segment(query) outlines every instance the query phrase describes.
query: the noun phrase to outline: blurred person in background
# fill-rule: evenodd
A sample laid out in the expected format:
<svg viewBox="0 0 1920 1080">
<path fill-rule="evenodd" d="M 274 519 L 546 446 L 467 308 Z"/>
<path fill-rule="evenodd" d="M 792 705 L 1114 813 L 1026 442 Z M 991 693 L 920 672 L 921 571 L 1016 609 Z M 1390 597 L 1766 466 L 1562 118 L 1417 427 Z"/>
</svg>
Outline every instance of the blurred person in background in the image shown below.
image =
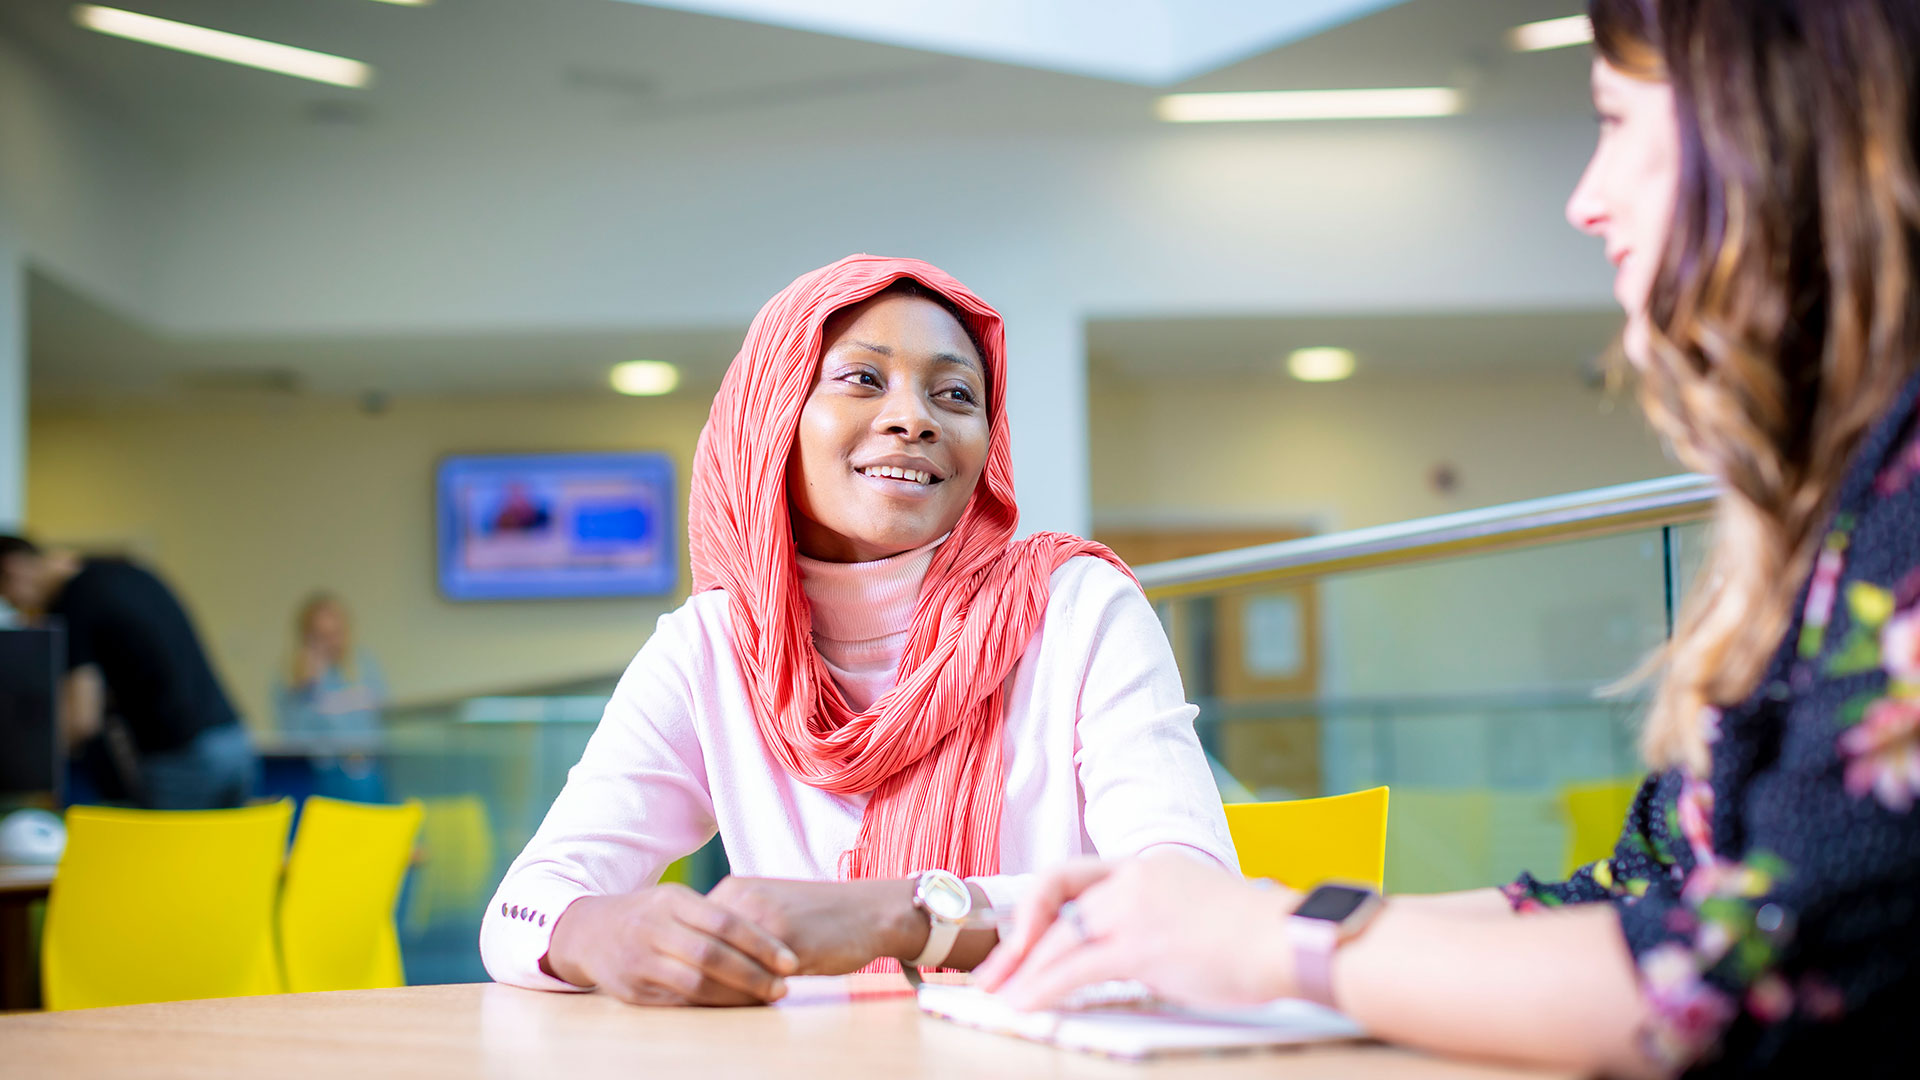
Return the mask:
<svg viewBox="0 0 1920 1080">
<path fill-rule="evenodd" d="M 1920 977 L 1920 411 L 1920 5 L 1910 0 L 1594 0 L 1596 150 L 1566 209 L 1575 228 L 1602 239 L 1627 319 L 1622 338 L 1648 413 L 1681 461 L 1721 482 L 1713 550 L 1663 651 L 1642 747 L 1650 767 L 1613 854 L 1560 883 L 1524 876 L 1501 891 L 1383 898 L 1335 885 L 1302 896 L 1173 859 L 1074 864 L 1051 875 L 978 981 L 1023 1007 L 1049 1007 L 1085 984 L 1135 977 L 1174 1001 L 1225 1003 L 1308 996 L 1343 1008 L 1376 1037 L 1434 1050 L 1623 1075 L 1911 1076 Z"/>
<path fill-rule="evenodd" d="M 353 646 L 350 618 L 342 602 L 332 593 L 316 592 L 298 608 L 294 626 L 294 647 L 286 679 L 273 687 L 276 718 L 281 735 L 312 744 L 315 794 L 363 802 L 384 802 L 385 789 L 374 758 L 381 733 L 381 711 L 387 700 L 386 684 L 378 664 L 370 654 Z"/>
<path fill-rule="evenodd" d="M 694 455 L 688 528 L 694 596 L 661 621 L 622 679 L 595 734 L 537 833 L 508 871 L 484 918 L 480 951 L 494 979 L 538 989 L 597 989 L 636 1003 L 746 1005 L 780 998 L 786 974 L 844 974 L 875 963 L 971 968 L 997 941 L 991 909 L 1010 910 L 1031 873 L 1073 855 L 1170 852 L 1217 870 L 1237 865 L 1224 814 L 1167 639 L 1144 593 L 1109 550 L 1056 532 L 1018 539 L 1005 400 L 1009 370 L 1000 315 L 952 277 L 922 261 L 857 255 L 802 276 L 762 307 L 724 381 Z M 734 872 L 706 896 L 657 881 L 666 866 L 719 832 Z"/>
<path fill-rule="evenodd" d="M 68 669 L 61 706 L 62 741 L 72 755 L 94 740 L 101 740 L 127 794 L 140 805 L 155 809 L 212 809 L 242 806 L 253 792 L 259 768 L 253 745 L 212 667 L 190 619 L 174 593 L 152 572 L 128 560 L 84 558 L 70 551 L 46 550 L 18 536 L 0 536 L 0 597 L 31 620 L 58 621 L 65 628 Z"/>
</svg>

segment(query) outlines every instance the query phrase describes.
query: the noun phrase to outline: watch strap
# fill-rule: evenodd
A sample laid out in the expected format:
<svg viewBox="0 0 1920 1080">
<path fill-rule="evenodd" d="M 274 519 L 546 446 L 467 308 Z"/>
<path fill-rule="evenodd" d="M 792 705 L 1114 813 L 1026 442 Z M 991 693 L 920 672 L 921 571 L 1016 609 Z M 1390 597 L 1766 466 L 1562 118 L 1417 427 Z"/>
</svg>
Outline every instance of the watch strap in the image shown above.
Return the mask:
<svg viewBox="0 0 1920 1080">
<path fill-rule="evenodd" d="M 921 953 L 907 963 L 913 967 L 938 967 L 949 957 L 961 930 L 961 922 L 943 919 L 928 912 L 930 928 L 926 944 Z"/>
<path fill-rule="evenodd" d="M 1332 981 L 1332 960 L 1340 940 L 1340 924 L 1331 921 L 1292 915 L 1287 919 L 1287 933 L 1293 948 L 1295 982 L 1302 998 L 1335 1009 Z"/>
</svg>

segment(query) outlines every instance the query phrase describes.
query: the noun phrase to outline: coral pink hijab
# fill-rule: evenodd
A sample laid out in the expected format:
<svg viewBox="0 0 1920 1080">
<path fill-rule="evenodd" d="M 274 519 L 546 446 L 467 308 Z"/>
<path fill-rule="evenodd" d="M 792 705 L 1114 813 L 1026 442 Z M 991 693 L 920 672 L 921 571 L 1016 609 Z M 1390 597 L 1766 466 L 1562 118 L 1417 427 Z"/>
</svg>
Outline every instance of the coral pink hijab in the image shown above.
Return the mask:
<svg viewBox="0 0 1920 1080">
<path fill-rule="evenodd" d="M 1107 548 L 1069 535 L 1048 532 L 1013 541 L 1017 517 L 1005 412 L 1006 367 L 1003 324 L 997 312 L 947 273 L 918 260 L 855 255 L 801 276 L 761 308 L 724 380 L 696 450 L 690 494 L 689 535 L 693 589 L 728 592 L 733 647 L 764 742 L 791 776 L 840 796 L 871 792 L 856 846 L 841 857 L 847 878 L 900 877 L 939 867 L 966 876 L 997 873 L 1005 774 L 1002 758 L 1003 686 L 1043 620 L 1051 574 L 1075 555 L 1095 555 L 1126 569 Z M 862 713 L 852 712 L 812 644 L 810 610 L 798 573 L 786 494 L 788 468 L 799 417 L 816 379 L 828 315 L 877 293 L 902 277 L 910 277 L 956 303 L 982 350 L 988 376 L 989 448 L 982 478 L 957 525 L 935 554 L 917 601 L 895 687 Z"/>
</svg>

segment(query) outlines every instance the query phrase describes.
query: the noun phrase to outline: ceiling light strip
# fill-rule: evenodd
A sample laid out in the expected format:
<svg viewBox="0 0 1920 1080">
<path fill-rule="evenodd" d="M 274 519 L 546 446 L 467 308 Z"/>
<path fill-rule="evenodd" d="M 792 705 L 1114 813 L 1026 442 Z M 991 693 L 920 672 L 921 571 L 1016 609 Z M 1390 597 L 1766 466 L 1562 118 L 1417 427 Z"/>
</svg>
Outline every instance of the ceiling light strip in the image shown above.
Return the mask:
<svg viewBox="0 0 1920 1080">
<path fill-rule="evenodd" d="M 374 75 L 370 65 L 350 59 L 103 6 L 82 3 L 73 9 L 77 24 L 102 33 L 204 57 L 343 87 L 360 88 L 369 85 Z"/>
<path fill-rule="evenodd" d="M 1329 120 L 1438 117 L 1460 113 L 1463 99 L 1458 90 L 1440 87 L 1409 88 L 1296 91 L 1270 91 L 1174 94 L 1159 98 L 1156 111 L 1161 120 L 1180 123 Z"/>
<path fill-rule="evenodd" d="M 1526 52 L 1542 51 L 1585 44 L 1594 40 L 1590 19 L 1584 14 L 1529 23 L 1514 27 L 1507 34 L 1508 45 L 1515 51 Z"/>
</svg>

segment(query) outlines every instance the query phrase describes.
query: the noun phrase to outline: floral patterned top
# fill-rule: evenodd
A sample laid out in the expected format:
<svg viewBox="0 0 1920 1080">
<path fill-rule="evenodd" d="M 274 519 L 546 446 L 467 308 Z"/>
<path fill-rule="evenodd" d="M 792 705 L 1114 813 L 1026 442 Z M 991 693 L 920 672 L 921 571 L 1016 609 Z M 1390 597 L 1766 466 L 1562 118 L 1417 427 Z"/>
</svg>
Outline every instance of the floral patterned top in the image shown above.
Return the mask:
<svg viewBox="0 0 1920 1080">
<path fill-rule="evenodd" d="M 1864 440 L 1846 477 L 1831 530 L 1803 592 L 1798 615 L 1752 698 L 1701 717 L 1712 749 L 1710 774 L 1700 778 L 1676 769 L 1648 777 L 1635 798 L 1615 853 L 1561 883 L 1545 884 L 1525 875 L 1504 890 L 1521 912 L 1572 903 L 1609 902 L 1615 906 L 1655 1022 L 1644 1036 L 1655 1057 L 1699 1075 L 1824 1075 L 1842 1067 L 1852 1075 L 1918 1075 L 1912 1032 L 1920 1016 L 1920 791 L 1920 431 L 1916 424 L 1917 376 Z"/>
</svg>

